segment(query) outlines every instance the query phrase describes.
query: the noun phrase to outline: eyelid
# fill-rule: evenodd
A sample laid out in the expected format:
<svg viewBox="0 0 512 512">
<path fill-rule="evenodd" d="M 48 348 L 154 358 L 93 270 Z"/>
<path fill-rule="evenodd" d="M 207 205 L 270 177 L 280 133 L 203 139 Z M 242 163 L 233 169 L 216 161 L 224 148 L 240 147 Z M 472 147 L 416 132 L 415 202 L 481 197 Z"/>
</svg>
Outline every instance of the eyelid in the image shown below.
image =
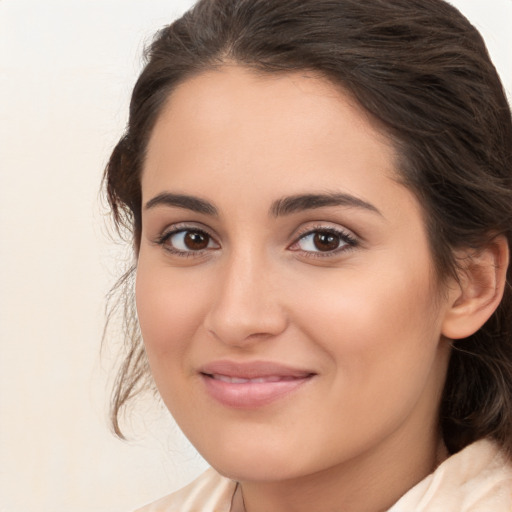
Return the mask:
<svg viewBox="0 0 512 512">
<path fill-rule="evenodd" d="M 301 253 L 307 257 L 317 257 L 321 258 L 337 256 L 341 253 L 354 249 L 361 243 L 359 236 L 355 234 L 350 230 L 339 225 L 334 225 L 329 222 L 318 222 L 314 224 L 306 224 L 297 229 L 293 236 L 293 242 L 287 246 L 288 250 Z M 166 226 L 153 241 L 155 245 L 163 246 L 164 249 L 170 253 L 183 257 L 198 257 L 203 256 L 207 252 L 221 248 L 218 238 L 209 227 L 205 226 L 201 223 L 193 221 L 189 222 L 184 221 Z M 181 250 L 174 247 L 165 245 L 167 240 L 174 235 L 186 231 L 194 231 L 204 233 L 217 247 L 196 250 Z M 317 232 L 332 233 L 340 237 L 342 244 L 339 248 L 328 251 L 309 251 L 298 248 L 294 248 L 302 239 Z"/>
<path fill-rule="evenodd" d="M 204 253 L 220 248 L 220 244 L 217 239 L 217 237 L 212 234 L 210 229 L 197 222 L 178 222 L 180 223 L 172 224 L 163 229 L 157 237 L 152 241 L 156 245 L 162 246 L 169 253 L 184 257 L 198 257 L 204 255 Z M 209 239 L 215 243 L 217 247 L 213 248 L 207 248 L 200 250 L 181 250 L 174 247 L 165 245 L 170 238 L 175 235 L 187 231 L 202 233 L 209 237 Z"/>
<path fill-rule="evenodd" d="M 294 237 L 294 241 L 288 246 L 288 250 L 291 250 L 295 252 L 301 252 L 308 257 L 320 257 L 320 258 L 337 256 L 339 254 L 353 249 L 360 245 L 360 239 L 351 231 L 340 226 L 334 226 L 329 223 L 316 223 L 318 224 L 305 226 L 298 230 Z M 308 236 L 319 232 L 332 233 L 340 237 L 341 241 L 345 243 L 340 247 L 331 251 L 307 251 L 299 249 L 292 249 L 293 246 L 297 245 L 300 241 Z"/>
<path fill-rule="evenodd" d="M 194 221 L 181 221 L 173 223 L 167 224 L 166 226 L 159 230 L 159 234 L 154 239 L 162 238 L 170 234 L 175 233 L 181 231 L 191 230 L 195 230 L 203 232 L 214 238 L 217 238 L 212 229 L 205 225 L 200 222 Z"/>
</svg>

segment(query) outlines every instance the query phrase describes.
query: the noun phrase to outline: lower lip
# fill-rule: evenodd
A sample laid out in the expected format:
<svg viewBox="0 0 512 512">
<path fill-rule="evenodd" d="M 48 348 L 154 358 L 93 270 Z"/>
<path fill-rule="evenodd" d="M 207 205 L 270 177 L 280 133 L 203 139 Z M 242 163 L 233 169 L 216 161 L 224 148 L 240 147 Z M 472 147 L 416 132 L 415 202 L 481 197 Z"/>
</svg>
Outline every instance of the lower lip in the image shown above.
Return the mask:
<svg viewBox="0 0 512 512">
<path fill-rule="evenodd" d="M 202 379 L 210 396 L 223 405 L 234 408 L 243 409 L 249 409 L 261 407 L 269 404 L 292 393 L 312 379 L 313 375 L 301 378 L 288 379 L 275 382 L 255 382 L 235 383 L 227 382 L 215 379 L 202 373 Z"/>
</svg>

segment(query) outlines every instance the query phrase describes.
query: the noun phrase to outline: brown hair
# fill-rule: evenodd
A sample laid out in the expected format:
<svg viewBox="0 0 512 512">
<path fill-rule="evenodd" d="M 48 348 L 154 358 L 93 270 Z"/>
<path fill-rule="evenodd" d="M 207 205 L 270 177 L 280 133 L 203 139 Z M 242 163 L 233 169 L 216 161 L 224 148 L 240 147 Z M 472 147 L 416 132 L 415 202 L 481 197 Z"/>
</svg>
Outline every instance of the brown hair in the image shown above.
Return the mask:
<svg viewBox="0 0 512 512">
<path fill-rule="evenodd" d="M 507 237 L 510 246 L 512 239 L 512 117 L 502 86 L 479 33 L 456 9 L 442 0 L 200 0 L 187 14 L 159 32 L 146 53 L 147 62 L 133 90 L 128 129 L 115 148 L 105 172 L 106 190 L 116 225 L 130 228 L 136 253 L 141 237 L 141 202 L 140 179 L 148 138 L 165 101 L 176 85 L 199 73 L 231 61 L 266 73 L 312 70 L 344 88 L 385 130 L 396 147 L 400 162 L 398 171 L 404 184 L 415 193 L 423 208 L 432 253 L 439 276 L 457 275 L 454 248 L 481 248 L 499 233 Z M 440 413 L 441 426 L 448 449 L 453 452 L 484 436 L 493 437 L 512 455 L 512 291 L 508 283 L 502 302 L 490 320 L 473 336 L 454 342 Z M 121 408 L 150 382 L 146 358 L 138 332 L 132 302 L 127 300 L 126 357 L 116 381 L 112 404 L 112 418 L 115 431 L 120 435 L 118 416 Z M 133 268 L 120 281 L 129 283 Z M 510 284 L 511 267 L 506 274 Z"/>
</svg>

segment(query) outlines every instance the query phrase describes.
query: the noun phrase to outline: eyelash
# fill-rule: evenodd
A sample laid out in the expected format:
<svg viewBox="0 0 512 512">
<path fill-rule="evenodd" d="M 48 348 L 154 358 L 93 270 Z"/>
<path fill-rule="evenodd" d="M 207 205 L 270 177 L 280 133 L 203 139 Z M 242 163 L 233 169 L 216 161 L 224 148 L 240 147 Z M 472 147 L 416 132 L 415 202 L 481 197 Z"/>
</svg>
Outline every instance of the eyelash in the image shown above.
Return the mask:
<svg viewBox="0 0 512 512">
<path fill-rule="evenodd" d="M 326 258 L 331 257 L 355 248 L 359 245 L 359 241 L 353 236 L 344 230 L 319 225 L 308 229 L 303 232 L 298 234 L 296 240 L 287 248 L 295 252 L 301 252 L 309 258 Z M 174 236 L 180 233 L 190 232 L 200 234 L 215 242 L 218 245 L 214 238 L 205 230 L 188 225 L 176 225 L 171 230 L 163 233 L 155 240 L 155 244 L 162 246 L 170 253 L 184 258 L 197 257 L 203 256 L 207 252 L 213 250 L 208 248 L 196 251 L 192 250 L 184 251 L 176 248 L 171 245 L 166 245 L 169 240 Z M 307 237 L 318 233 L 332 234 L 338 238 L 344 245 L 331 251 L 300 251 L 300 249 L 293 249 L 291 248 Z"/>
<path fill-rule="evenodd" d="M 174 236 L 180 233 L 186 233 L 188 232 L 200 234 L 211 240 L 215 239 L 206 230 L 188 225 L 175 225 L 171 230 L 163 232 L 155 241 L 156 244 L 163 247 L 167 251 L 177 256 L 186 258 L 202 256 L 203 254 L 212 249 L 205 249 L 196 251 L 192 250 L 184 251 L 176 248 L 171 245 L 166 245 L 169 240 Z"/>
<path fill-rule="evenodd" d="M 324 225 L 319 225 L 307 229 L 303 232 L 298 234 L 297 239 L 289 247 L 290 250 L 296 250 L 291 248 L 309 236 L 317 233 L 330 234 L 338 237 L 341 243 L 346 244 L 331 251 L 302 251 L 304 255 L 309 258 L 326 258 L 335 256 L 355 248 L 359 245 L 359 241 L 352 235 L 348 232 L 339 228 L 327 227 Z"/>
</svg>

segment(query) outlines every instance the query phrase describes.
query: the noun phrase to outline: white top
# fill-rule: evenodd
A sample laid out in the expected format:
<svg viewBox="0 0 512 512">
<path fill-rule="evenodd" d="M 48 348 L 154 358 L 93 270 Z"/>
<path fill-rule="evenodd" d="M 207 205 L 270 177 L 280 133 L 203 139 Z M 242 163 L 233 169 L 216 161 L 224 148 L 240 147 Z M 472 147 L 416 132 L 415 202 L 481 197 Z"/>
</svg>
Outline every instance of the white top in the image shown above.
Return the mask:
<svg viewBox="0 0 512 512">
<path fill-rule="evenodd" d="M 388 512 L 512 512 L 512 463 L 508 461 L 493 442 L 486 440 L 480 440 L 470 445 L 460 452 L 448 458 L 431 474 L 407 492 Z M 242 512 L 236 505 L 232 505 L 237 483 L 221 476 L 214 469 L 209 469 L 193 482 L 179 491 L 140 509 L 135 512 Z"/>
</svg>

